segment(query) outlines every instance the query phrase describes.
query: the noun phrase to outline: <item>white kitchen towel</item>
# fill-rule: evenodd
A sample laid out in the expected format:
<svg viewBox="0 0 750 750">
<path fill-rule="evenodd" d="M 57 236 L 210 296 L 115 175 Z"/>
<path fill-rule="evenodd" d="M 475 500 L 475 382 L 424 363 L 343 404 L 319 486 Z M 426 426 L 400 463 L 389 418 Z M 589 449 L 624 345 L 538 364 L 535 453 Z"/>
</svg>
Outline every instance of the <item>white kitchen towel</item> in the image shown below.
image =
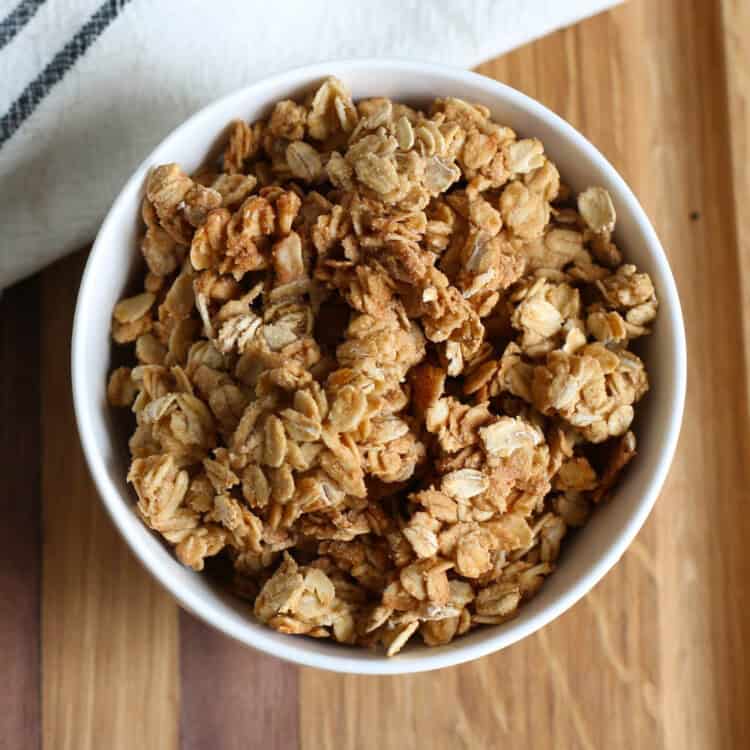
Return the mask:
<svg viewBox="0 0 750 750">
<path fill-rule="evenodd" d="M 618 0 L 297 0 L 4 0 L 0 0 L 0 165 L 1 288 L 90 241 L 109 205 L 133 169 L 172 128 L 209 101 L 269 74 L 300 65 L 337 58 L 377 56 L 405 57 L 471 67 L 525 42 L 614 5 Z"/>
</svg>

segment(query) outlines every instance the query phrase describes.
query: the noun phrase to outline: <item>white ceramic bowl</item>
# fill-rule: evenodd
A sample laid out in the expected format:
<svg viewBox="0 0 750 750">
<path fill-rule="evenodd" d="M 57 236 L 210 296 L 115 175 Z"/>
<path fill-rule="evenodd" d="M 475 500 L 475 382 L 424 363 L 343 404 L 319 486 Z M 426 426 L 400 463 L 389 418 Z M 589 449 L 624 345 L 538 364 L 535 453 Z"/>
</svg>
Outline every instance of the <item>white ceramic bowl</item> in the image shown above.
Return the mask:
<svg viewBox="0 0 750 750">
<path fill-rule="evenodd" d="M 676 445 L 683 412 L 686 382 L 686 355 L 683 323 L 676 287 L 664 253 L 649 220 L 625 182 L 596 148 L 564 121 L 537 102 L 511 88 L 476 74 L 442 66 L 397 60 L 355 60 L 309 66 L 269 78 L 211 104 L 175 130 L 142 163 L 119 194 L 99 231 L 82 279 L 75 318 L 72 347 L 73 396 L 80 435 L 88 464 L 104 503 L 116 526 L 141 562 L 186 609 L 240 642 L 295 663 L 344 672 L 378 674 L 418 672 L 462 663 L 506 647 L 546 625 L 584 596 L 619 559 L 646 519 L 664 482 Z M 585 529 L 564 545 L 559 567 L 515 620 L 499 626 L 480 629 L 437 649 L 414 643 L 392 660 L 368 650 L 345 647 L 325 641 L 281 635 L 253 621 L 248 605 L 213 586 L 206 578 L 180 565 L 158 538 L 147 529 L 134 513 L 134 495 L 125 480 L 127 468 L 126 436 L 118 428 L 106 400 L 106 381 L 111 366 L 110 313 L 139 264 L 140 204 L 147 172 L 153 165 L 178 161 L 188 172 L 198 167 L 233 118 L 255 119 L 266 114 L 272 102 L 301 95 L 331 73 L 348 83 L 355 97 L 386 96 L 413 104 L 428 103 L 433 97 L 451 95 L 488 106 L 495 118 L 523 135 L 539 136 L 566 182 L 576 190 L 600 184 L 610 191 L 618 216 L 616 238 L 627 259 L 652 275 L 661 306 L 653 333 L 642 350 L 651 380 L 651 391 L 639 408 L 636 426 L 639 452 L 611 500 L 596 510 Z"/>
</svg>

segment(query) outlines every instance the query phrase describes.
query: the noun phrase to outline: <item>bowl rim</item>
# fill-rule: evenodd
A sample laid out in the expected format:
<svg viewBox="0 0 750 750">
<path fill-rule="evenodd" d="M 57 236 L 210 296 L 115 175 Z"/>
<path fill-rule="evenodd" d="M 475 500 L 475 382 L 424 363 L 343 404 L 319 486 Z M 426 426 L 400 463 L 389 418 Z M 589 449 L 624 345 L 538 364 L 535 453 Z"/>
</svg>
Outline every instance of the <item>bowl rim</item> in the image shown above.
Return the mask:
<svg viewBox="0 0 750 750">
<path fill-rule="evenodd" d="M 209 103 L 169 133 L 141 162 L 119 192 L 100 227 L 86 263 L 76 301 L 71 348 L 72 391 L 75 416 L 84 456 L 98 493 L 112 521 L 136 558 L 181 606 L 222 633 L 244 644 L 293 663 L 344 673 L 392 675 L 427 671 L 465 663 L 512 645 L 556 619 L 589 592 L 618 561 L 648 517 L 664 483 L 675 452 L 682 421 L 686 393 L 687 359 L 684 326 L 678 292 L 665 254 L 650 220 L 625 181 L 598 149 L 565 120 L 534 99 L 507 85 L 473 72 L 445 65 L 397 58 L 360 58 L 332 60 L 298 67 L 264 78 Z M 303 79 L 328 77 L 333 68 L 344 77 L 348 71 L 396 71 L 402 74 L 434 74 L 453 79 L 458 84 L 472 84 L 546 122 L 582 153 L 617 189 L 643 235 L 651 259 L 660 269 L 662 280 L 660 314 L 669 316 L 669 329 L 674 333 L 673 382 L 668 423 L 658 450 L 658 461 L 637 507 L 614 541 L 576 582 L 523 623 L 509 623 L 481 641 L 447 649 L 425 649 L 418 659 L 378 658 L 361 659 L 342 653 L 321 654 L 308 649 L 304 639 L 288 638 L 289 643 L 280 644 L 261 631 L 242 627 L 205 605 L 201 595 L 182 586 L 129 535 L 123 514 L 127 503 L 108 476 L 103 456 L 93 437 L 93 409 L 84 387 L 83 366 L 85 361 L 84 314 L 88 292 L 96 282 L 91 271 L 93 259 L 102 245 L 101 239 L 110 225 L 115 223 L 128 194 L 156 153 L 177 141 L 204 116 L 234 99 L 251 98 L 255 90 L 272 84 L 292 88 Z"/>
</svg>

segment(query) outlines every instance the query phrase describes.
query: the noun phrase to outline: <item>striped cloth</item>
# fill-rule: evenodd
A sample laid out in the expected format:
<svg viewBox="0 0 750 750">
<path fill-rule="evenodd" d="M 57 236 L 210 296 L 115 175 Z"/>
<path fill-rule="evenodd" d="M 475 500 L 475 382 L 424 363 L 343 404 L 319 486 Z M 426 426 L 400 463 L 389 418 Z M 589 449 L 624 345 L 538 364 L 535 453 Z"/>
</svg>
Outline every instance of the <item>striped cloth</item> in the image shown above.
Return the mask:
<svg viewBox="0 0 750 750">
<path fill-rule="evenodd" d="M 212 99 L 276 71 L 336 57 L 399 56 L 470 67 L 533 38 L 616 4 L 617 0 L 380 0 L 376 3 L 358 3 L 347 0 L 215 0 L 104 0 L 0 0 L 0 225 L 4 229 L 0 261 L 0 288 L 89 243 L 113 198 L 135 166 L 177 124 Z"/>
</svg>

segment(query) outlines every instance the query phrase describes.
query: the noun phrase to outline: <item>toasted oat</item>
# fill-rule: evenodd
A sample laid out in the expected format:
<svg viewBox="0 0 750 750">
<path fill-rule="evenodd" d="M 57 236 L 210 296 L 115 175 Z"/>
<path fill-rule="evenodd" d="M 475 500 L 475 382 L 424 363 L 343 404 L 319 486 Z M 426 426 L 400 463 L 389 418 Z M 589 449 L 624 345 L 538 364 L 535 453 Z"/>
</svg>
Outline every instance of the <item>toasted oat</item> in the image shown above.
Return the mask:
<svg viewBox="0 0 750 750">
<path fill-rule="evenodd" d="M 133 345 L 133 366 L 114 369 L 106 386 L 109 402 L 135 412 L 130 473 L 140 517 L 167 541 L 183 564 L 202 571 L 208 557 L 221 554 L 234 569 L 233 589 L 252 603 L 256 618 L 278 631 L 365 646 L 380 644 L 391 657 L 417 633 L 429 647 L 447 643 L 469 630 L 512 618 L 554 570 L 567 529 L 582 526 L 636 453 L 631 421 L 649 385 L 645 366 L 628 345 L 649 332 L 659 307 L 651 278 L 626 263 L 612 238 L 616 217 L 613 199 L 599 186 L 572 196 L 538 138 L 522 138 L 493 120 L 485 107 L 450 98 L 438 99 L 424 112 L 381 97 L 355 102 L 344 84 L 331 77 L 304 101 L 279 101 L 266 121 L 233 123 L 222 161 L 192 177 L 175 164 L 159 165 L 148 178 L 143 208 L 144 287 L 114 306 L 112 339 Z"/>
<path fill-rule="evenodd" d="M 596 234 L 609 234 L 614 229 L 616 218 L 615 210 L 610 195 L 603 187 L 591 187 L 579 194 L 577 203 L 579 212 L 588 227 Z"/>
</svg>

